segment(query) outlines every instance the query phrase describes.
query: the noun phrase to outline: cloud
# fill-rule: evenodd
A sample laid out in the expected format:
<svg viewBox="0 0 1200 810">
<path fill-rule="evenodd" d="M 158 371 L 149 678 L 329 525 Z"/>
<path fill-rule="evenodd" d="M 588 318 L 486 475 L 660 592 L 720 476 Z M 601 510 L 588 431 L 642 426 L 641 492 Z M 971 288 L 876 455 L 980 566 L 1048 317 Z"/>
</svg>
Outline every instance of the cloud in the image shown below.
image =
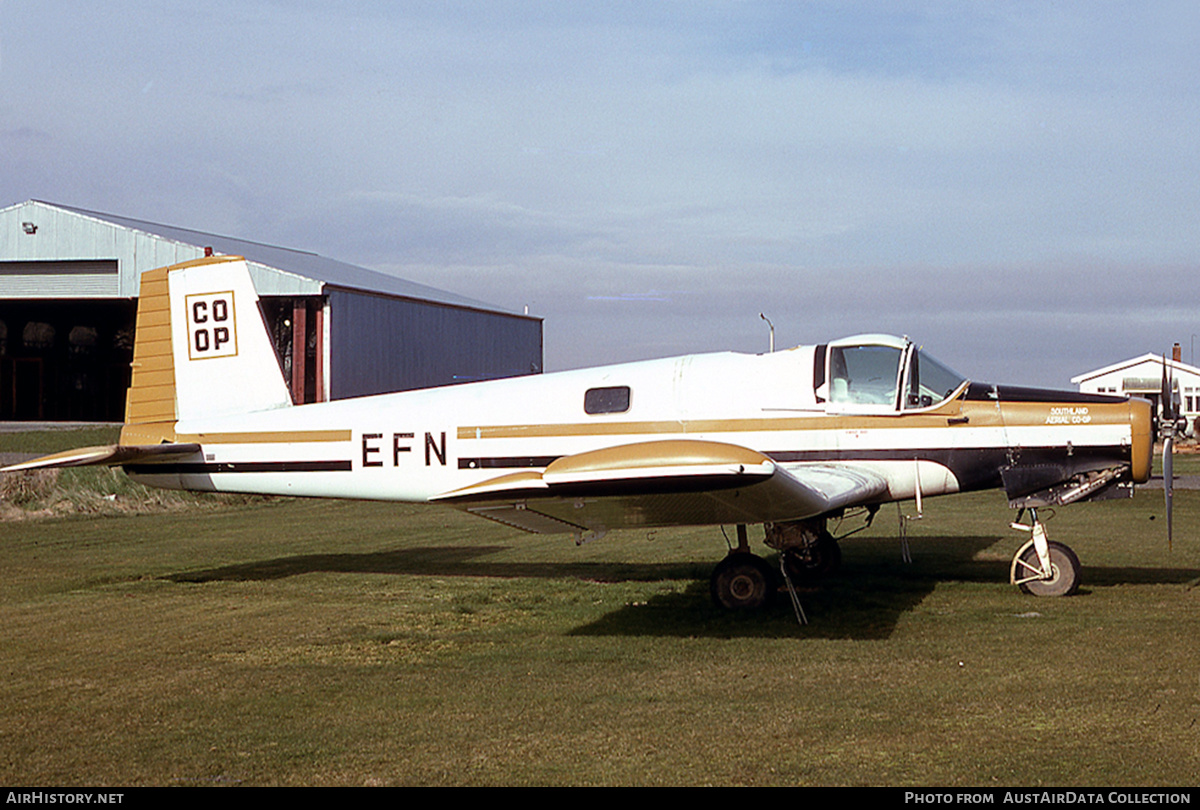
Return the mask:
<svg viewBox="0 0 1200 810">
<path fill-rule="evenodd" d="M 151 4 L 127 0 L 94 11 L 49 7 L 37 25 L 11 5 L 0 6 L 0 191 L 8 203 L 35 197 L 320 252 L 546 317 L 547 366 L 551 368 L 685 351 L 764 347 L 763 310 L 777 323 L 779 346 L 865 331 L 911 332 L 963 372 L 1018 372 L 1043 383 L 1079 372 L 1078 363 L 1104 350 L 1119 359 L 1195 329 L 1190 307 L 1165 300 L 1189 289 L 1198 257 L 1200 63 L 1192 57 L 1200 16 L 1190 3 L 1114 4 L 1101 13 L 1038 3 L 1009 4 L 861 3 L 568 4 L 554 3 L 275 3 Z"/>
</svg>

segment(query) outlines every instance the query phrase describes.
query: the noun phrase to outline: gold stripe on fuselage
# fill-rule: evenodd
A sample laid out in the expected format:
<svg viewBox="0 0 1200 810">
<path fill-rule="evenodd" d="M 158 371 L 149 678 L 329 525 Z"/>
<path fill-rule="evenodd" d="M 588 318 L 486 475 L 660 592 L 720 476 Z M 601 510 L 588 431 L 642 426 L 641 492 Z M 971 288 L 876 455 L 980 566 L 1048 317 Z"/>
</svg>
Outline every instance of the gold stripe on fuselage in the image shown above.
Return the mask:
<svg viewBox="0 0 1200 810">
<path fill-rule="evenodd" d="M 177 441 L 205 444 L 244 444 L 349 442 L 352 438 L 352 430 L 326 430 L 222 432 L 185 434 L 177 434 Z"/>
<path fill-rule="evenodd" d="M 949 426 L 948 420 L 968 417 L 964 422 L 954 422 L 966 427 L 1029 426 L 1045 425 L 1053 409 L 1078 406 L 1070 402 L 1002 403 L 1000 410 L 991 402 L 964 402 L 922 413 L 854 414 L 827 415 L 820 412 L 804 417 L 678 420 L 547 424 L 462 426 L 457 429 L 458 439 L 542 438 L 620 435 L 641 435 L 691 433 L 720 433 L 831 430 L 904 429 L 941 428 Z M 1128 424 L 1130 420 L 1127 403 L 1088 404 L 1090 424 Z"/>
<path fill-rule="evenodd" d="M 175 422 L 159 422 L 155 423 L 127 424 L 123 428 L 120 441 L 122 445 L 156 444 L 164 442 L 175 443 L 192 443 L 213 445 L 230 444 L 290 444 L 348 442 L 352 440 L 352 431 L 347 429 L 278 431 L 210 432 L 188 433 L 175 433 Z"/>
</svg>

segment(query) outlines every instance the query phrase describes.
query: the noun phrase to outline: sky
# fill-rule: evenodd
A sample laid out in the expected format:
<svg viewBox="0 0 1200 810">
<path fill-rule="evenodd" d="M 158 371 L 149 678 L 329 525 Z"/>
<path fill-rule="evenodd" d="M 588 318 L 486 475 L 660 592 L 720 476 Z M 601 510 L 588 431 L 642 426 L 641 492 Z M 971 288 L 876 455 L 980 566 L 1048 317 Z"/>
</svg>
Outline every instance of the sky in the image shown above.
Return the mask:
<svg viewBox="0 0 1200 810">
<path fill-rule="evenodd" d="M 769 317 L 780 348 L 867 332 L 901 333 L 973 380 L 1069 388 L 1071 376 L 1180 342 L 1187 363 L 1200 336 L 1200 9 L 1196 2 L 536 2 L 228 2 L 0 0 L 0 206 L 37 199 L 320 253 L 543 318 L 547 371 L 697 352 L 767 350 Z"/>
</svg>

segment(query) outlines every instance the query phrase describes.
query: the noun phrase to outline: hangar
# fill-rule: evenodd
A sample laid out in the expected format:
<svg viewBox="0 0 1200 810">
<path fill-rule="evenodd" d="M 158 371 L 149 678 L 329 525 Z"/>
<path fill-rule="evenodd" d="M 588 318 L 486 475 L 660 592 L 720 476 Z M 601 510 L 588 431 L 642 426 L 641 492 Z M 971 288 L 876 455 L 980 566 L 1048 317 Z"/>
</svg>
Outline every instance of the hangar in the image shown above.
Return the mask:
<svg viewBox="0 0 1200 810">
<path fill-rule="evenodd" d="M 307 252 L 34 200 L 0 209 L 0 420 L 122 421 L 130 371 L 136 303 L 142 271 L 212 255 L 245 256 L 262 303 L 262 310 L 295 403 L 312 402 L 541 372 L 542 368 L 542 320 L 451 293 Z"/>
</svg>

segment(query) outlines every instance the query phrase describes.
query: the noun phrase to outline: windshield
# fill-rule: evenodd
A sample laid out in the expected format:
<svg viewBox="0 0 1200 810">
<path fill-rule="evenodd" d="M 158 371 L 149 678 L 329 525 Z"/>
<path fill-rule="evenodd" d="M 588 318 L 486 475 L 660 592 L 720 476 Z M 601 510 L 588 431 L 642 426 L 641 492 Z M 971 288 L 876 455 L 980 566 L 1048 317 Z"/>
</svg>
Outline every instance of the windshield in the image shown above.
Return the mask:
<svg viewBox="0 0 1200 810">
<path fill-rule="evenodd" d="M 923 351 L 913 351 L 910 368 L 908 392 L 906 399 L 906 407 L 911 409 L 930 407 L 948 398 L 964 381 L 965 377 L 942 364 Z"/>
</svg>

